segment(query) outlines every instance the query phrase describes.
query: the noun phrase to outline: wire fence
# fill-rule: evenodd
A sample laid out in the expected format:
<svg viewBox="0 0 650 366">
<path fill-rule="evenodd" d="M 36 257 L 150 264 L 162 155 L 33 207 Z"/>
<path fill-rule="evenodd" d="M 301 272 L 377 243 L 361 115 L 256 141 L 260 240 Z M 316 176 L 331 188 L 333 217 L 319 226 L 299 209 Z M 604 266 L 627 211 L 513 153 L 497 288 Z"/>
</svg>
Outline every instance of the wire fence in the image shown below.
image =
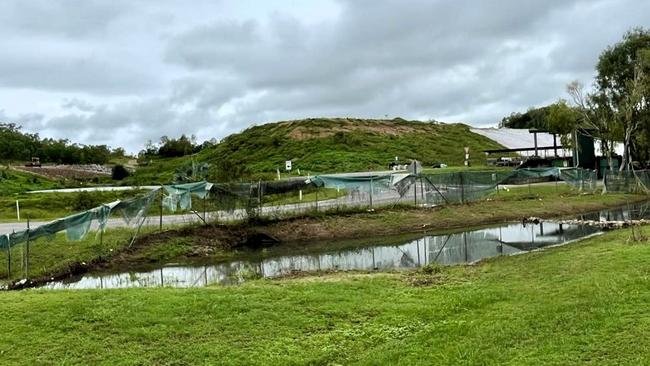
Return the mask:
<svg viewBox="0 0 650 366">
<path fill-rule="evenodd" d="M 385 174 L 362 173 L 341 175 L 323 175 L 307 178 L 279 181 L 263 181 L 244 183 L 219 183 L 201 182 L 162 186 L 135 197 L 104 204 L 89 210 L 46 223 L 27 223 L 25 229 L 0 234 L 0 263 L 7 263 L 0 267 L 0 278 L 15 279 L 50 275 L 49 269 L 66 264 L 77 265 L 86 258 L 106 258 L 120 248 L 132 245 L 139 236 L 171 227 L 245 220 L 270 220 L 302 215 L 311 212 L 343 212 L 372 210 L 379 207 L 402 205 L 424 207 L 472 202 L 499 192 L 499 186 L 543 180 L 552 181 L 564 181 L 577 190 L 596 190 L 596 172 L 577 168 L 549 168 L 544 169 L 520 169 L 508 172 L 500 171 L 468 171 L 438 174 L 428 173 L 415 174 L 400 172 Z M 617 178 L 606 176 L 611 187 Z M 74 273 L 76 268 L 68 268 L 68 273 Z"/>
<path fill-rule="evenodd" d="M 617 193 L 643 193 L 647 194 L 650 193 L 650 170 L 634 170 L 632 171 L 611 171 L 605 172 L 603 180 L 605 189 L 606 192 Z"/>
</svg>

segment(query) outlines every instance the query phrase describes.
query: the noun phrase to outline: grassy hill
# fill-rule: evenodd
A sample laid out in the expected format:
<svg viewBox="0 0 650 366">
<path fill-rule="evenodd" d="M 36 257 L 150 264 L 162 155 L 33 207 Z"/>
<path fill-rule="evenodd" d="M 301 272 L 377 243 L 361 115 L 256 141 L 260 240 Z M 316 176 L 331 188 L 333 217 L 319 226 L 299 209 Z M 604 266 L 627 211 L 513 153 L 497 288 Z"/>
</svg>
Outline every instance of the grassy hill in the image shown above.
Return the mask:
<svg viewBox="0 0 650 366">
<path fill-rule="evenodd" d="M 8 196 L 16 193 L 20 193 L 31 190 L 44 189 L 52 189 L 59 188 L 62 186 L 57 182 L 44 177 L 24 172 L 21 172 L 7 168 L 0 168 L 0 197 Z"/>
<path fill-rule="evenodd" d="M 302 174 L 345 172 L 384 169 L 396 156 L 402 161 L 419 160 L 426 164 L 442 162 L 454 167 L 463 164 L 465 146 L 469 146 L 472 163 L 483 164 L 482 150 L 502 147 L 488 138 L 472 133 L 467 125 L 432 122 L 408 121 L 402 119 L 380 120 L 337 118 L 315 118 L 303 120 L 277 122 L 251 127 L 242 132 L 228 136 L 215 146 L 204 150 L 192 157 L 154 160 L 148 167 L 141 168 L 131 180 L 140 182 L 172 179 L 174 169 L 184 164 L 189 165 L 192 159 L 196 162 L 207 162 L 211 165 L 210 174 L 212 179 L 224 181 L 239 178 L 266 178 L 274 176 L 277 168 L 283 171 L 286 160 L 292 160 L 294 170 L 300 169 Z"/>
</svg>

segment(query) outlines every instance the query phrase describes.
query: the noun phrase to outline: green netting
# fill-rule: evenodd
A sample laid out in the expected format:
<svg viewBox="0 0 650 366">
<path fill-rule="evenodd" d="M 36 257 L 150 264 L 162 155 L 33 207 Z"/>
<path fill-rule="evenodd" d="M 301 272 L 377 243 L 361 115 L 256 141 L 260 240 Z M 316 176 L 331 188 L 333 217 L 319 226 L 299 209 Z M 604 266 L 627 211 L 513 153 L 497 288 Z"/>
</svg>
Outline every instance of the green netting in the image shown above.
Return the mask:
<svg viewBox="0 0 650 366">
<path fill-rule="evenodd" d="M 124 220 L 129 226 L 133 223 L 137 223 L 142 221 L 156 197 L 159 193 L 160 189 L 156 189 L 141 197 L 120 201 L 118 201 L 112 211 L 120 211 Z"/>
<path fill-rule="evenodd" d="M 605 192 L 620 193 L 650 193 L 650 170 L 639 170 L 635 171 L 607 171 L 604 175 L 604 187 Z"/>
<path fill-rule="evenodd" d="M 506 184 L 520 184 L 525 183 L 558 180 L 564 181 L 573 187 L 582 190 L 595 190 L 597 185 L 597 171 L 580 168 L 570 168 L 548 167 L 546 168 L 527 168 L 514 170 L 508 178 L 503 182 Z"/>
<path fill-rule="evenodd" d="M 90 210 L 53 221 L 47 224 L 13 233 L 4 235 L 0 237 L 0 245 L 4 248 L 8 248 L 29 240 L 31 241 L 43 237 L 50 237 L 58 232 L 65 231 L 67 239 L 73 241 L 82 240 L 89 231 L 93 220 L 97 220 L 99 225 L 99 229 L 103 230 L 110 215 L 111 211 L 118 202 L 110 203 Z"/>
<path fill-rule="evenodd" d="M 311 182 L 318 187 L 337 188 L 335 189 L 363 192 L 368 193 L 372 191 L 375 193 L 390 191 L 393 187 L 392 180 L 394 175 L 388 174 L 383 175 L 363 175 L 347 176 L 325 175 L 318 176 L 311 178 Z"/>
<path fill-rule="evenodd" d="M 364 174 L 360 173 L 352 175 L 323 175 L 314 177 L 307 181 L 317 187 L 323 187 L 337 190 L 337 192 L 345 192 L 345 197 L 339 198 L 336 203 L 341 206 L 350 205 L 366 204 L 370 205 L 375 204 L 385 204 L 398 203 L 406 194 L 412 185 L 413 179 L 409 178 L 410 174 Z"/>
<path fill-rule="evenodd" d="M 213 209 L 231 211 L 240 208 L 259 207 L 261 213 L 263 194 L 292 194 L 310 187 L 335 188 L 346 196 L 328 199 L 331 206 L 354 204 L 393 204 L 401 202 L 436 205 L 452 203 L 461 203 L 478 200 L 493 192 L 498 185 L 533 179 L 561 179 L 573 187 L 592 190 L 596 188 L 596 173 L 585 169 L 552 167 L 520 169 L 509 171 L 474 171 L 434 174 L 415 174 L 403 173 L 381 174 L 326 175 L 314 177 L 306 181 L 299 179 L 284 181 L 216 184 L 201 182 L 163 186 L 165 193 L 162 203 L 164 207 L 173 212 L 180 208 L 186 210 L 192 207 L 192 195 L 202 198 L 210 197 L 215 204 Z M 102 231 L 112 212 L 119 212 L 128 226 L 134 223 L 141 225 L 149 208 L 161 190 L 153 190 L 148 195 L 128 200 L 118 201 L 60 219 L 39 227 L 10 234 L 0 235 L 0 248 L 8 248 L 23 242 L 65 231 L 68 240 L 78 240 L 83 238 L 91 228 L 93 220 L 97 220 Z M 605 174 L 605 189 L 611 192 L 647 192 L 650 185 L 650 171 L 631 172 L 609 172 Z"/>
<path fill-rule="evenodd" d="M 169 194 L 163 198 L 163 205 L 168 211 L 175 212 L 180 208 L 180 210 L 189 210 L 192 206 L 192 195 L 195 195 L 201 199 L 206 198 L 214 184 L 203 181 L 203 182 L 169 185 L 163 186 L 164 190 Z"/>
<path fill-rule="evenodd" d="M 9 234 L 3 234 L 1 235 L 0 236 L 0 249 L 7 250 L 10 248 L 9 239 Z"/>
<path fill-rule="evenodd" d="M 561 168 L 559 178 L 567 183 L 573 187 L 582 190 L 595 190 L 597 186 L 597 182 L 598 180 L 596 171 L 589 170 L 580 168 Z"/>
<path fill-rule="evenodd" d="M 0 236 L 0 247 L 5 248 L 9 248 L 27 241 L 32 241 L 44 237 L 51 237 L 59 232 L 65 231 L 67 239 L 73 241 L 82 240 L 90 230 L 93 221 L 97 221 L 98 225 L 98 230 L 103 231 L 112 212 L 117 211 L 121 211 L 124 219 L 129 225 L 132 222 L 139 222 L 145 216 L 148 209 L 155 198 L 159 190 L 154 190 L 145 196 L 123 201 L 117 201 L 107 204 L 79 213 L 62 218 L 40 226 Z"/>
<path fill-rule="evenodd" d="M 434 204 L 457 203 L 461 203 L 478 200 L 495 191 L 497 185 L 503 184 L 514 173 L 510 172 L 491 172 L 462 172 L 443 174 L 427 174 L 423 176 L 430 185 L 431 189 L 428 190 L 428 203 Z"/>
</svg>

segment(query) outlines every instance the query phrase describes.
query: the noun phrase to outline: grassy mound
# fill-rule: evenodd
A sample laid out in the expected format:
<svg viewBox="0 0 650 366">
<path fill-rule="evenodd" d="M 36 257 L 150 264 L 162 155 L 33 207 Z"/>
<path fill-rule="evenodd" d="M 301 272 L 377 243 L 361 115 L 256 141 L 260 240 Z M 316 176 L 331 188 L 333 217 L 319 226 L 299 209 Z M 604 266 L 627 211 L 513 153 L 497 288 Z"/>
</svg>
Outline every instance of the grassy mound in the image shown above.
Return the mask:
<svg viewBox="0 0 650 366">
<path fill-rule="evenodd" d="M 272 123 L 251 127 L 242 132 L 228 136 L 220 143 L 199 153 L 193 157 L 153 160 L 149 166 L 140 168 L 131 180 L 140 182 L 151 181 L 155 182 L 173 177 L 173 170 L 193 162 L 208 162 L 211 166 L 211 179 L 222 181 L 241 178 L 268 178 L 274 176 L 277 168 L 284 172 L 285 160 L 292 160 L 294 172 L 299 169 L 304 174 L 362 171 L 384 169 L 397 157 L 404 162 L 416 159 L 426 163 L 442 162 L 451 165 L 463 165 L 465 145 L 470 148 L 472 161 L 476 164 L 483 164 L 482 150 L 502 147 L 495 142 L 483 136 L 471 132 L 468 125 L 431 122 L 408 121 L 402 119 L 382 120 L 338 118 L 319 118 Z"/>
</svg>

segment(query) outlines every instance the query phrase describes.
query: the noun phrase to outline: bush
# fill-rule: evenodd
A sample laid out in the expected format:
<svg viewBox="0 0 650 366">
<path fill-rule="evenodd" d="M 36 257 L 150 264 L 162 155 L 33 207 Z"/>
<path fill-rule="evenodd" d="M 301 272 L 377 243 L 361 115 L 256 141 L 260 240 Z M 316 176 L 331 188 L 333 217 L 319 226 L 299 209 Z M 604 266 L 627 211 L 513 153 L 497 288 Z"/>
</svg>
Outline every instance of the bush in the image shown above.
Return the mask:
<svg viewBox="0 0 650 366">
<path fill-rule="evenodd" d="M 122 180 L 126 178 L 130 175 L 129 171 L 122 165 L 117 164 L 119 165 L 115 165 L 112 169 L 112 179 L 115 180 Z"/>
<path fill-rule="evenodd" d="M 73 210 L 78 211 L 83 211 L 91 209 L 96 207 L 102 204 L 101 198 L 91 192 L 81 191 L 76 194 L 72 200 L 72 206 Z"/>
</svg>

